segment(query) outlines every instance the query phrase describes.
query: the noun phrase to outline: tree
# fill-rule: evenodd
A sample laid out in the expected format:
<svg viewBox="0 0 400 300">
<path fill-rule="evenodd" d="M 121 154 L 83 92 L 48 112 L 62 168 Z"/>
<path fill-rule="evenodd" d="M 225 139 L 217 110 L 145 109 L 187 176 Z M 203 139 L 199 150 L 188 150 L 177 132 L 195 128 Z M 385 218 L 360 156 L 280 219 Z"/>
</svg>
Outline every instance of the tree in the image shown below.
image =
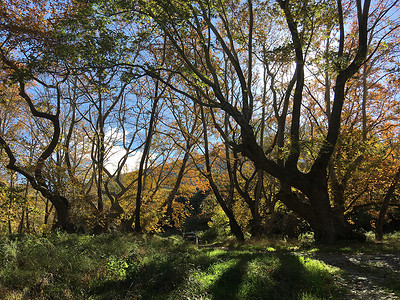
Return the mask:
<svg viewBox="0 0 400 300">
<path fill-rule="evenodd" d="M 371 209 L 382 201 L 381 214 L 385 215 L 391 200 L 384 195 L 395 194 L 397 161 L 398 98 L 397 60 L 391 53 L 398 51 L 399 21 L 390 13 L 396 9 L 397 1 L 309 1 L 283 0 L 273 1 L 155 0 L 119 1 L 97 0 L 88 2 L 36 1 L 33 6 L 27 1 L 0 3 L 0 45 L 1 77 L 9 86 L 3 85 L 1 99 L 9 98 L 8 93 L 19 94 L 18 105 L 0 104 L 8 110 L 0 116 L 1 158 L 9 168 L 22 174 L 47 199 L 46 214 L 55 206 L 59 227 L 72 231 L 85 214 L 104 230 L 122 218 L 121 227 L 154 230 L 157 222 L 173 222 L 178 214 L 184 218 L 185 203 L 173 200 L 185 190 L 193 165 L 203 175 L 238 239 L 243 239 L 247 225 L 253 237 L 267 232 L 266 220 L 282 203 L 310 224 L 317 240 L 329 243 L 342 239 L 361 237 L 354 233 L 347 220 L 361 207 Z M 133 153 L 141 153 L 138 169 L 128 174 L 126 170 L 128 159 Z M 23 117 L 30 121 L 19 141 L 13 133 Z M 109 167 L 108 161 L 117 147 L 122 154 L 114 169 Z M 18 208 L 22 226 L 28 215 Z M 380 227 L 384 216 L 380 215 L 377 223 Z"/>
<path fill-rule="evenodd" d="M 167 127 L 164 133 L 172 139 L 174 143 L 179 147 L 184 154 L 178 171 L 176 175 L 175 181 L 162 207 L 166 207 L 165 215 L 160 225 L 165 230 L 171 229 L 175 227 L 175 221 L 173 215 L 174 214 L 173 203 L 178 194 L 182 182 L 187 171 L 187 166 L 191 157 L 192 150 L 199 138 L 196 133 L 196 130 L 199 125 L 198 107 L 194 104 L 193 107 L 188 106 L 183 102 L 183 108 L 175 107 L 174 102 L 176 101 L 175 97 L 171 95 L 169 98 L 169 104 L 171 112 L 174 121 Z M 170 133 L 169 130 L 175 130 L 179 132 L 174 134 Z M 193 112 L 195 116 L 188 114 L 188 111 Z M 182 139 L 183 137 L 183 141 L 179 141 Z"/>
<path fill-rule="evenodd" d="M 209 147 L 209 143 L 208 128 L 204 111 L 204 107 L 200 107 L 201 115 L 201 119 L 203 126 L 204 152 L 205 170 L 202 172 L 209 182 L 212 191 L 218 203 L 227 217 L 229 221 L 230 228 L 232 232 L 239 241 L 244 241 L 244 235 L 242 230 L 237 221 L 232 208 L 233 204 L 234 190 L 234 183 L 230 174 L 228 184 L 228 194 L 225 201 L 219 189 L 214 179 L 210 155 Z M 229 158 L 225 161 L 228 162 Z M 228 167 L 228 172 L 230 171 Z"/>
<path fill-rule="evenodd" d="M 332 210 L 328 191 L 327 176 L 327 168 L 340 132 L 341 115 L 345 98 L 346 85 L 350 79 L 360 68 L 367 58 L 368 46 L 368 32 L 378 27 L 380 19 L 396 4 L 391 3 L 385 7 L 381 6 L 374 10 L 375 20 L 369 23 L 370 1 L 357 1 L 355 7 L 349 6 L 348 11 L 356 14 L 357 34 L 356 46 L 346 50 L 345 40 L 346 36 L 345 19 L 349 14 L 345 15 L 342 1 L 326 6 L 316 3 L 299 3 L 282 0 L 278 2 L 287 28 L 285 32 L 290 38 L 287 45 L 294 56 L 294 91 L 290 95 L 292 102 L 290 131 L 288 137 L 289 149 L 283 166 L 268 158 L 256 139 L 253 122 L 255 89 L 252 85 L 253 63 L 253 49 L 254 10 L 252 1 L 240 4 L 233 1 L 222 3 L 206 1 L 184 2 L 180 3 L 159 1 L 145 2 L 138 1 L 139 12 L 152 18 L 168 37 L 186 69 L 173 70 L 196 89 L 204 87 L 201 91 L 202 100 L 189 95 L 175 86 L 171 87 L 205 106 L 223 110 L 239 125 L 241 133 L 240 138 L 233 139 L 219 130 L 235 152 L 240 153 L 252 160 L 257 168 L 261 169 L 302 193 L 305 197 L 299 197 L 288 188 L 278 195 L 280 200 L 310 224 L 317 240 L 329 243 L 341 239 L 354 237 L 348 224 Z M 336 78 L 329 121 L 317 156 L 307 171 L 300 171 L 298 165 L 302 150 L 300 135 L 304 89 L 304 76 L 309 40 L 316 37 L 318 13 L 327 10 L 338 20 L 337 51 L 331 62 L 336 66 L 335 74 Z M 222 54 L 229 58 L 229 63 L 235 71 L 239 85 L 237 96 L 239 100 L 235 106 L 228 101 L 222 88 L 223 84 L 221 75 L 218 71 L 218 59 Z M 240 33 L 236 35 L 235 26 L 235 17 L 239 7 L 246 12 L 249 20 Z M 199 42 L 195 44 L 187 44 L 183 43 L 187 34 L 194 35 Z M 277 10 L 275 5 L 267 3 L 268 7 Z M 193 62 L 200 59 L 202 65 Z M 244 48 L 246 55 L 242 55 Z"/>
<path fill-rule="evenodd" d="M 399 167 L 393 178 L 393 179 L 384 197 L 382 205 L 379 214 L 378 218 L 375 225 L 375 236 L 376 240 L 381 241 L 383 240 L 383 225 L 385 217 L 386 214 L 389 206 L 389 203 L 394 194 L 396 187 L 400 180 L 400 167 Z"/>
<path fill-rule="evenodd" d="M 33 116 L 49 121 L 50 121 L 53 127 L 53 134 L 50 142 L 44 149 L 33 166 L 32 172 L 28 166 L 19 165 L 10 145 L 1 135 L 0 138 L 0 143 L 7 155 L 9 160 L 7 167 L 8 168 L 23 175 L 29 181 L 33 188 L 37 190 L 55 206 L 57 214 L 57 222 L 56 226 L 72 233 L 75 229 L 75 227 L 70 220 L 69 205 L 69 201 L 56 190 L 52 190 L 43 175 L 43 169 L 45 162 L 52 154 L 55 148 L 57 147 L 60 135 L 60 126 L 59 121 L 60 109 L 61 93 L 59 89 L 59 83 L 52 87 L 56 90 L 56 94 L 57 100 L 55 113 L 41 111 L 37 110 L 31 97 L 26 92 L 25 84 L 21 79 L 19 82 L 20 95 L 27 103 Z M 3 56 L 3 58 L 14 70 L 18 71 L 15 65 L 14 65 Z"/>
<path fill-rule="evenodd" d="M 31 167 L 18 160 L 15 151 L 6 136 L 0 136 L 0 144 L 8 158 L 7 168 L 24 176 L 30 183 L 33 188 L 38 191 L 55 206 L 57 214 L 57 222 L 56 226 L 70 232 L 75 231 L 75 227 L 70 218 L 69 201 L 58 191 L 49 184 L 44 175 L 44 167 L 46 162 L 51 156 L 58 145 L 60 136 L 60 111 L 62 95 L 60 88 L 61 83 L 65 81 L 68 74 L 60 72 L 53 60 L 44 59 L 46 53 L 51 53 L 58 40 L 52 35 L 52 31 L 60 16 L 67 12 L 71 5 L 68 1 L 61 5 L 57 2 L 47 1 L 37 1 L 34 6 L 28 1 L 20 1 L 12 3 L 5 1 L 0 4 L 0 15 L 1 21 L 0 29 L 1 35 L 0 58 L 2 69 L 2 78 L 4 83 L 13 83 L 17 85 L 19 95 L 29 109 L 32 118 L 37 118 L 53 128 L 52 134 L 47 144 L 43 145 L 40 153 L 34 160 Z M 41 109 L 27 90 L 32 84 L 36 84 L 47 90 L 52 97 L 52 106 Z"/>
</svg>

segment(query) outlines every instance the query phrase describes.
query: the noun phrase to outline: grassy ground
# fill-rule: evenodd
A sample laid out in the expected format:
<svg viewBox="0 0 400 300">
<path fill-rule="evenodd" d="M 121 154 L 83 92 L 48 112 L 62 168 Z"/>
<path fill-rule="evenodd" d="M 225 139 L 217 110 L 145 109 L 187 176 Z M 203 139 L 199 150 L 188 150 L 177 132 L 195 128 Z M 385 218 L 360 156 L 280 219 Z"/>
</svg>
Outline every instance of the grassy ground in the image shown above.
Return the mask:
<svg viewBox="0 0 400 300">
<path fill-rule="evenodd" d="M 332 274 L 335 270 L 320 262 L 284 252 L 261 251 L 256 247 L 229 249 L 210 247 L 198 248 L 194 245 L 186 243 L 179 237 L 162 238 L 157 236 L 138 236 L 114 234 L 97 236 L 75 235 L 55 235 L 47 237 L 33 237 L 3 238 L 0 242 L 0 299 L 7 299 L 286 299 L 322 299 L 335 298 L 338 292 L 332 281 Z"/>
<path fill-rule="evenodd" d="M 260 241 L 240 245 L 200 247 L 185 242 L 179 237 L 162 238 L 158 236 L 142 236 L 115 234 L 108 234 L 96 236 L 59 234 L 46 237 L 23 236 L 11 238 L 0 238 L 0 299 L 339 299 L 342 291 L 335 285 L 333 278 L 338 269 L 329 266 L 320 261 L 307 258 L 307 251 L 326 251 L 316 248 L 310 243 L 289 243 L 282 241 Z M 335 251 L 342 251 L 339 245 Z"/>
</svg>

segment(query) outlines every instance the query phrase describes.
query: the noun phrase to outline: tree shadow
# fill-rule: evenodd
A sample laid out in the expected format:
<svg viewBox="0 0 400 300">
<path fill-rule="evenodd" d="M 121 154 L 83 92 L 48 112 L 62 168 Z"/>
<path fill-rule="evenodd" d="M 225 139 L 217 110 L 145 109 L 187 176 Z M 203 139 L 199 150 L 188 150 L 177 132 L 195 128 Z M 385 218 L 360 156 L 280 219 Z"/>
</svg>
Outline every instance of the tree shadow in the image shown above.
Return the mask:
<svg viewBox="0 0 400 300">
<path fill-rule="evenodd" d="M 274 272 L 273 277 L 276 283 L 270 296 L 265 299 L 299 299 L 306 294 L 312 297 L 330 298 L 328 296 L 332 291 L 329 291 L 332 281 L 331 277 L 328 271 L 325 271 L 320 269 L 306 268 L 305 265 L 306 261 L 302 257 L 291 254 L 286 254 L 284 255 L 279 255 L 281 264 L 279 268 Z"/>
<path fill-rule="evenodd" d="M 210 292 L 213 296 L 213 299 L 236 299 L 244 276 L 246 272 L 246 267 L 250 259 L 251 261 L 251 255 L 245 255 L 237 257 L 237 262 L 231 267 L 226 270 L 216 281 L 210 288 Z"/>
<path fill-rule="evenodd" d="M 153 299 L 179 299 L 180 291 L 192 296 L 207 295 L 214 299 L 300 299 L 304 293 L 312 297 L 328 298 L 332 291 L 332 278 L 327 270 L 315 270 L 305 267 L 305 259 L 289 253 L 248 253 L 229 251 L 212 254 L 210 251 L 197 252 L 195 256 L 180 253 L 168 256 L 157 255 L 145 263 L 137 263 L 131 262 L 127 272 L 127 280 L 107 280 L 91 290 L 91 294 L 102 299 Z M 210 281 L 204 281 L 205 286 L 192 286 L 201 282 L 191 281 L 190 277 L 193 271 L 198 274 L 204 274 L 211 277 Z"/>
<path fill-rule="evenodd" d="M 354 285 L 358 285 L 359 289 L 363 288 L 367 290 L 379 287 L 387 291 L 393 292 L 398 296 L 400 296 L 400 255 L 388 254 L 377 255 L 361 254 L 317 254 L 316 258 L 327 264 L 337 267 L 344 271 L 347 277 L 350 277 L 350 280 L 354 281 Z"/>
<path fill-rule="evenodd" d="M 126 280 L 107 280 L 90 289 L 90 294 L 94 296 L 99 296 L 103 299 L 164 299 L 172 292 L 182 286 L 187 279 L 190 270 L 195 267 L 198 271 L 206 270 L 220 258 L 223 254 L 212 256 L 207 255 L 212 249 L 198 253 L 196 256 L 178 252 L 166 255 L 161 254 L 155 255 L 144 264 L 139 261 L 129 260 L 126 272 Z"/>
<path fill-rule="evenodd" d="M 332 278 L 327 270 L 306 268 L 302 259 L 298 256 L 286 253 L 280 253 L 278 254 L 252 254 L 238 255 L 236 264 L 225 271 L 213 285 L 210 289 L 213 299 L 289 299 L 300 299 L 303 295 L 324 298 L 339 292 L 333 286 Z M 274 264 L 278 264 L 278 266 L 271 265 L 264 260 L 269 257 L 276 258 Z M 262 266 L 249 274 L 249 268 L 257 264 Z"/>
<path fill-rule="evenodd" d="M 127 270 L 127 278 L 124 280 L 112 280 L 104 282 L 99 286 L 92 289 L 92 295 L 101 295 L 102 299 L 115 299 L 116 295 L 118 295 L 119 299 L 129 299 L 137 297 L 139 299 L 156 299 L 161 297 L 161 296 L 169 293 L 178 287 L 186 278 L 186 266 L 176 257 L 156 257 L 143 265 L 132 263 L 129 266 Z"/>
</svg>

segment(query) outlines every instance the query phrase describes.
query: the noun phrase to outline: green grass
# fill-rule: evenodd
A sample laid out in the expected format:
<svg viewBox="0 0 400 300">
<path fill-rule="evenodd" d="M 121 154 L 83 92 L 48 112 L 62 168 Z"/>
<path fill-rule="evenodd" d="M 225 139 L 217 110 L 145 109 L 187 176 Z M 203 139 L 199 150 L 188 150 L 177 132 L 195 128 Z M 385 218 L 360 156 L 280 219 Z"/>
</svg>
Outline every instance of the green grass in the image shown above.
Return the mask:
<svg viewBox="0 0 400 300">
<path fill-rule="evenodd" d="M 340 299 L 340 291 L 334 282 L 333 275 L 339 271 L 319 261 L 304 257 L 301 251 L 323 251 L 315 246 L 276 240 L 260 240 L 236 246 L 230 242 L 231 248 L 199 247 L 185 242 L 179 237 L 162 238 L 158 236 L 140 235 L 107 234 L 95 236 L 59 234 L 46 237 L 23 236 L 12 238 L 0 237 L 0 299 Z"/>
<path fill-rule="evenodd" d="M 366 235 L 368 240 L 364 243 L 356 242 L 345 242 L 339 243 L 332 245 L 322 245 L 316 246 L 312 243 L 304 245 L 300 250 L 311 251 L 317 251 L 325 253 L 337 253 L 356 254 L 360 253 L 369 254 L 382 253 L 389 254 L 393 253 L 394 254 L 400 253 L 400 231 L 392 234 L 385 234 L 383 242 L 376 242 L 374 238 L 374 234 L 370 232 Z"/>
<path fill-rule="evenodd" d="M 383 242 L 376 242 L 372 232 L 367 232 L 367 242 L 347 241 L 340 242 L 330 245 L 316 244 L 313 239 L 312 234 L 303 234 L 298 241 L 287 241 L 278 237 L 274 238 L 266 238 L 255 240 L 250 240 L 243 244 L 233 244 L 236 248 L 249 250 L 275 252 L 273 251 L 286 252 L 300 252 L 307 253 L 311 252 L 332 253 L 359 254 L 357 253 L 372 254 L 378 253 L 385 254 L 395 254 L 400 253 L 400 231 L 392 234 L 385 234 Z"/>
</svg>

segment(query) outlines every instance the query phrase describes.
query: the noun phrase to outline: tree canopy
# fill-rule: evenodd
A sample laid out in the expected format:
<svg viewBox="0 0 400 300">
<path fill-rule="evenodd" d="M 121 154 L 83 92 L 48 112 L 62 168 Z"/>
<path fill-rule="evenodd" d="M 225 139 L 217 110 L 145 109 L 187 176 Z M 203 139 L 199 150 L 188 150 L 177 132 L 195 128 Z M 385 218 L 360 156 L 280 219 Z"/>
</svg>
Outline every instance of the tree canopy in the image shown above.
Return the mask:
<svg viewBox="0 0 400 300">
<path fill-rule="evenodd" d="M 80 230 L 95 232 L 111 230 L 150 232 L 193 229 L 202 230 L 225 223 L 238 240 L 243 240 L 248 233 L 254 237 L 280 232 L 293 238 L 308 226 L 318 241 L 330 243 L 344 239 L 363 239 L 359 229 L 382 231 L 383 222 L 399 219 L 399 52 L 400 26 L 398 1 L 299 1 L 289 0 L 267 1 L 205 0 L 166 1 L 162 0 L 109 1 L 105 0 L 37 1 L 4 1 L 0 7 L 0 62 L 1 70 L 0 163 L 8 169 L 1 170 L 1 220 L 7 230 L 46 230 L 51 227 L 73 232 Z M 369 216 L 364 223 L 359 220 L 362 214 Z"/>
</svg>

